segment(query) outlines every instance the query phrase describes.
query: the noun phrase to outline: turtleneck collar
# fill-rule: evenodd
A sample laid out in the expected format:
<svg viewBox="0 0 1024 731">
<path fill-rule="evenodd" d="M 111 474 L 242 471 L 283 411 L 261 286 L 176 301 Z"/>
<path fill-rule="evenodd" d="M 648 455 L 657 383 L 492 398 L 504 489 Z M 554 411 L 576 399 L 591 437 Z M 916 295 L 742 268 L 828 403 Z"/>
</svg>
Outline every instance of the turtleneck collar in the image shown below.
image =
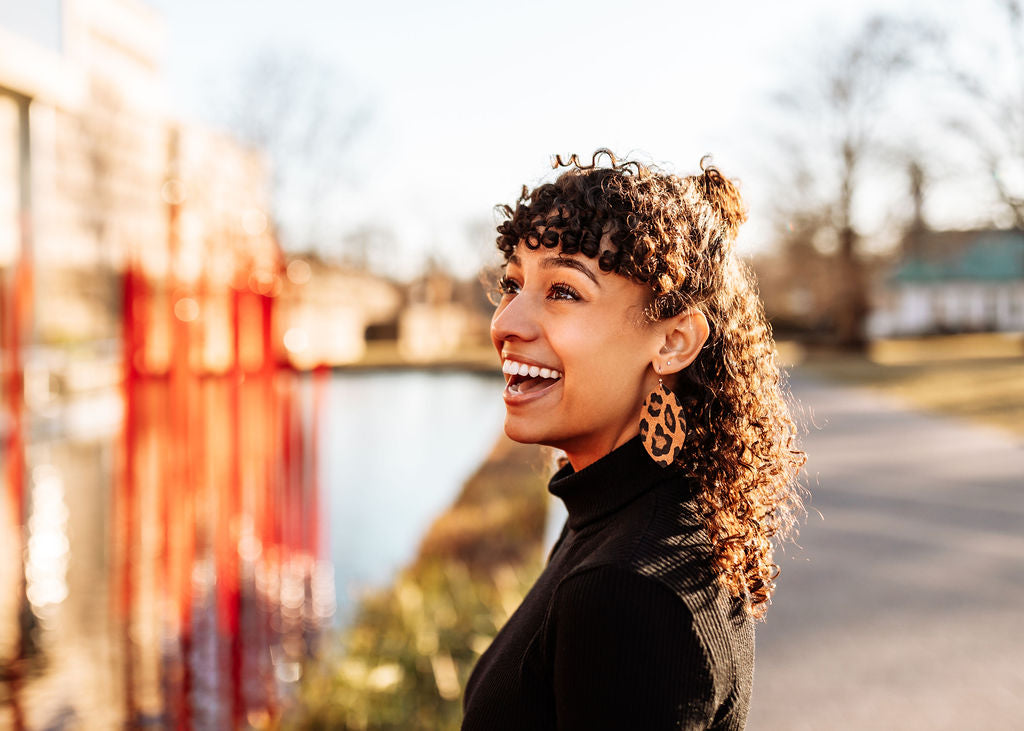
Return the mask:
<svg viewBox="0 0 1024 731">
<path fill-rule="evenodd" d="M 678 467 L 665 468 L 653 461 L 644 448 L 641 437 L 637 435 L 600 459 L 577 472 L 568 464 L 559 469 L 549 481 L 548 490 L 563 501 L 568 511 L 568 527 L 575 530 L 591 522 L 614 512 L 652 488 L 656 484 L 682 475 L 682 471 Z"/>
</svg>

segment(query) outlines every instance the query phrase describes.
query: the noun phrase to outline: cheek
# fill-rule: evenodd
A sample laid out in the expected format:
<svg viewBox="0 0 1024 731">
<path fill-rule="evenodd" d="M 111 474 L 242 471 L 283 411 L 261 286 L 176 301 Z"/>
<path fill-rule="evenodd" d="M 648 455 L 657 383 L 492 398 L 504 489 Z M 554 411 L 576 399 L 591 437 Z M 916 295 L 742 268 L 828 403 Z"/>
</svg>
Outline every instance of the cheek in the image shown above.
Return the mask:
<svg viewBox="0 0 1024 731">
<path fill-rule="evenodd" d="M 585 372 L 590 364 L 592 365 L 602 349 L 599 331 L 587 327 L 586 322 L 564 322 L 549 324 L 546 333 L 548 341 L 562 363 L 565 370 L 570 372 L 574 371 Z"/>
<path fill-rule="evenodd" d="M 598 349 L 590 354 L 591 379 L 603 398 L 619 407 L 627 402 L 631 404 L 635 396 L 641 389 L 641 385 L 650 363 L 651 340 L 631 322 L 608 332 L 606 337 L 600 342 Z"/>
<path fill-rule="evenodd" d="M 584 396 L 610 402 L 617 401 L 619 397 L 632 393 L 642 376 L 644 345 L 627 331 L 594 328 L 565 335 L 562 341 L 564 346 L 561 355 L 569 383 L 580 390 Z"/>
</svg>

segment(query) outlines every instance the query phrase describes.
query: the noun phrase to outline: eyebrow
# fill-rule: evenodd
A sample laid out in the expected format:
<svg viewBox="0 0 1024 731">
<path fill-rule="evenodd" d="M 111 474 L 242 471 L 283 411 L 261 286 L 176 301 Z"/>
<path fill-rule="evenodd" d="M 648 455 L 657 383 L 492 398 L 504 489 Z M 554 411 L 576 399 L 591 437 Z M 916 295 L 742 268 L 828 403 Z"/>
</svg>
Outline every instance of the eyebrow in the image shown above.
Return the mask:
<svg viewBox="0 0 1024 731">
<path fill-rule="evenodd" d="M 540 265 L 542 269 L 561 268 L 569 268 L 580 272 L 586 276 L 599 287 L 601 286 L 591 269 L 577 259 L 561 256 L 553 256 L 543 259 Z M 513 254 L 509 259 L 510 263 L 521 265 L 521 261 L 517 255 Z"/>
</svg>

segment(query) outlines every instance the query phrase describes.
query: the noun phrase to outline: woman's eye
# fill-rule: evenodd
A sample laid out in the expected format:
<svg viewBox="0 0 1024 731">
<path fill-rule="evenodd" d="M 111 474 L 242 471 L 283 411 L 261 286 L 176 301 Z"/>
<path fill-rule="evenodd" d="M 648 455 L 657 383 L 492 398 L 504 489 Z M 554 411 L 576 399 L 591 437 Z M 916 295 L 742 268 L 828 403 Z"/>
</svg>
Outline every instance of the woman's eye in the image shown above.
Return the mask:
<svg viewBox="0 0 1024 731">
<path fill-rule="evenodd" d="M 553 283 L 551 287 L 548 299 L 578 301 L 581 295 L 572 287 L 564 283 Z"/>
<path fill-rule="evenodd" d="M 498 282 L 498 286 L 499 292 L 503 295 L 513 295 L 519 293 L 519 284 L 514 280 L 506 276 L 502 276 Z"/>
</svg>

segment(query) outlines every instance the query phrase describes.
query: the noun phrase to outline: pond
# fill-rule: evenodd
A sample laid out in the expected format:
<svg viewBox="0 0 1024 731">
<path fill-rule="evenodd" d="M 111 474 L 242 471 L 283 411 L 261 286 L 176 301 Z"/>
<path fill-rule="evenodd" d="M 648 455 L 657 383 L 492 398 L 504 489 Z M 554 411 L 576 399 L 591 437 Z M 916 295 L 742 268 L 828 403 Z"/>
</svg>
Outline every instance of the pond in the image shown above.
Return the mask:
<svg viewBox="0 0 1024 731">
<path fill-rule="evenodd" d="M 299 678 L 299 661 L 323 630 L 349 621 L 361 590 L 384 585 L 413 556 L 428 525 L 457 496 L 463 482 L 486 457 L 501 432 L 504 411 L 499 374 L 406 371 L 335 373 L 301 376 L 197 379 L 192 384 L 158 379 L 121 390 L 96 391 L 72 404 L 44 403 L 26 420 L 22 494 L 7 491 L 0 511 L 0 728 L 106 728 L 141 725 L 223 728 L 246 722 L 259 727 Z M 0 464 L 8 474 L 17 464 L 7 454 Z"/>
<path fill-rule="evenodd" d="M 429 523 L 455 499 L 464 481 L 486 456 L 501 433 L 505 407 L 500 397 L 503 382 L 499 376 L 444 372 L 390 372 L 333 376 L 322 417 L 324 421 L 324 443 L 319 462 L 329 519 L 327 542 L 335 572 L 339 621 L 346 621 L 361 588 L 386 583 L 396 570 L 412 558 Z"/>
</svg>

